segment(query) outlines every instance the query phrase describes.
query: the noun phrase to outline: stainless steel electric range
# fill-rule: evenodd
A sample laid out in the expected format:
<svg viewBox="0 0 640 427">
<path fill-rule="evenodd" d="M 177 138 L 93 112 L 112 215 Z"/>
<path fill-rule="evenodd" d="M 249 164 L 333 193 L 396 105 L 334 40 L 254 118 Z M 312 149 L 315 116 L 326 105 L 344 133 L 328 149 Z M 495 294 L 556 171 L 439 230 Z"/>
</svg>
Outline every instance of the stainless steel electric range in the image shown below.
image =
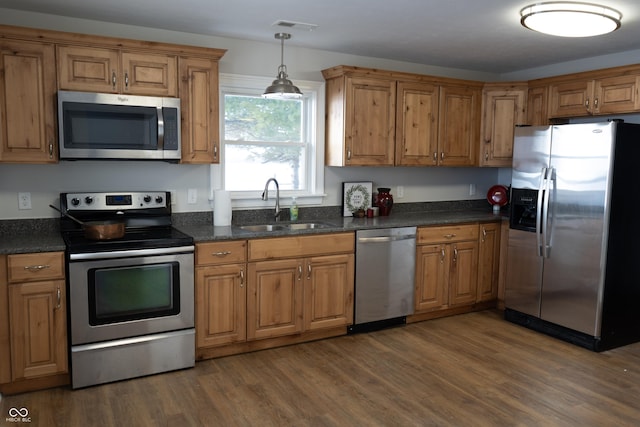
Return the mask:
<svg viewBox="0 0 640 427">
<path fill-rule="evenodd" d="M 195 366 L 194 289 L 194 243 L 191 237 L 173 228 L 171 220 L 171 201 L 169 192 L 60 193 L 60 207 L 62 212 L 70 214 L 82 221 L 103 221 L 120 220 L 125 222 L 125 233 L 122 238 L 99 241 L 87 239 L 81 226 L 65 216 L 61 216 L 61 229 L 66 248 L 71 374 L 72 389 Z"/>
</svg>

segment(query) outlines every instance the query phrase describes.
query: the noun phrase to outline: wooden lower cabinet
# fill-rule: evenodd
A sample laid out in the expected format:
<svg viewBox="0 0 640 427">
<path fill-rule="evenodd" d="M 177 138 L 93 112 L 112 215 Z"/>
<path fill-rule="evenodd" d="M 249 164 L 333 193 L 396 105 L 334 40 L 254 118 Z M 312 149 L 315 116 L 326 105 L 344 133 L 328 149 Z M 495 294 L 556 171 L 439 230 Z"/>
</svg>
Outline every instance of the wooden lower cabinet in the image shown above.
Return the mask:
<svg viewBox="0 0 640 427">
<path fill-rule="evenodd" d="M 201 359 L 272 347 L 326 337 L 346 334 L 346 326 L 353 322 L 354 262 L 354 233 L 340 233 L 323 235 L 282 237 L 236 241 L 197 243 L 196 248 L 196 332 L 197 358 Z"/>
<path fill-rule="evenodd" d="M 28 391 L 60 385 L 68 383 L 68 358 L 66 314 L 66 286 L 64 276 L 64 252 L 59 252 L 8 255 L 0 260 L 0 312 L 0 344 L 2 345 L 0 367 L 0 391 L 7 394 Z"/>
<path fill-rule="evenodd" d="M 487 223 L 485 224 L 480 224 L 478 273 L 477 298 L 477 302 L 484 301 L 495 300 L 498 296 L 498 286 L 500 274 L 500 257 L 501 235 L 501 223 Z"/>
<path fill-rule="evenodd" d="M 416 259 L 415 314 L 470 307 L 480 301 L 486 301 L 495 297 L 493 293 L 497 286 L 497 267 L 494 262 L 499 255 L 494 251 L 499 249 L 499 224 L 472 224 L 455 226 L 423 227 L 418 229 Z M 485 277 L 488 273 L 492 281 L 487 284 Z M 491 267 L 488 271 L 484 264 L 489 260 Z M 490 297 L 485 291 L 486 286 L 490 287 Z M 494 239 L 498 239 L 498 247 L 494 246 Z M 491 253 L 487 248 L 491 245 Z"/>
</svg>

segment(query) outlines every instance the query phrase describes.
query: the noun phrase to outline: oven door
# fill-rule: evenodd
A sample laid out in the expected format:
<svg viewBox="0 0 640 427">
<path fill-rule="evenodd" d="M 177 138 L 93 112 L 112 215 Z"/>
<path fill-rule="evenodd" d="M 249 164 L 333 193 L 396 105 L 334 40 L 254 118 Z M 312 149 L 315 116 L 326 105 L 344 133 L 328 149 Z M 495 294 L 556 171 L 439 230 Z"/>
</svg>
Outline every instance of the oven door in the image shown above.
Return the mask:
<svg viewBox="0 0 640 427">
<path fill-rule="evenodd" d="M 194 327 L 194 289 L 193 246 L 184 247 L 83 254 L 70 254 L 69 259 L 69 304 L 72 345 L 84 344 L 178 330 Z"/>
</svg>

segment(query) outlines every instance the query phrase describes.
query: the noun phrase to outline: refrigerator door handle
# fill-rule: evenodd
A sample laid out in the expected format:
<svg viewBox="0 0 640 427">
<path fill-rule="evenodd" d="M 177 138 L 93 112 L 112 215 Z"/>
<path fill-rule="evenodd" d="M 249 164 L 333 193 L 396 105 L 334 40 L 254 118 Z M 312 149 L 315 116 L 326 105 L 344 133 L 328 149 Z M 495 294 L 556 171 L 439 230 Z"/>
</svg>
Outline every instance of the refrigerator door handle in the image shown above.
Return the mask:
<svg viewBox="0 0 640 427">
<path fill-rule="evenodd" d="M 547 168 L 543 167 L 541 171 L 537 200 L 536 207 L 536 244 L 538 256 L 543 256 L 542 241 L 541 242 L 542 224 L 542 209 L 543 197 L 545 189 L 546 178 L 547 174 Z"/>
<path fill-rule="evenodd" d="M 551 168 L 547 168 L 544 187 L 544 196 L 542 210 L 542 216 L 541 220 L 542 224 L 542 240 L 543 244 L 541 248 L 542 255 L 545 259 L 550 257 L 550 241 L 549 218 L 549 199 L 552 188 L 554 188 L 553 183 L 555 169 L 552 166 Z"/>
</svg>

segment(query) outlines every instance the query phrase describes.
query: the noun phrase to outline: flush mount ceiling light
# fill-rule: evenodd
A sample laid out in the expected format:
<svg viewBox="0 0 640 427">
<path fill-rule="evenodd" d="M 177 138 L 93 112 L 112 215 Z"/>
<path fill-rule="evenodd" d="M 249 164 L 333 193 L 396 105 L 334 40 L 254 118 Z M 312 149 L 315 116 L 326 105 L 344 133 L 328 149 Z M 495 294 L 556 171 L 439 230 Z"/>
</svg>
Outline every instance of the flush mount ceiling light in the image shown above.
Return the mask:
<svg viewBox="0 0 640 427">
<path fill-rule="evenodd" d="M 622 14 L 618 11 L 609 7 L 590 3 L 576 2 L 545 2 L 529 5 L 520 10 L 521 24 L 525 27 L 534 31 L 556 36 L 569 37 L 587 37 L 605 34 L 617 30 L 621 25 Z"/>
<path fill-rule="evenodd" d="M 272 83 L 272 85 L 267 88 L 262 96 L 265 98 L 294 99 L 302 97 L 301 91 L 289 80 L 284 63 L 284 40 L 290 39 L 291 35 L 287 33 L 276 33 L 274 38 L 281 40 L 281 64 L 278 68 L 278 74 L 276 79 Z"/>
</svg>

